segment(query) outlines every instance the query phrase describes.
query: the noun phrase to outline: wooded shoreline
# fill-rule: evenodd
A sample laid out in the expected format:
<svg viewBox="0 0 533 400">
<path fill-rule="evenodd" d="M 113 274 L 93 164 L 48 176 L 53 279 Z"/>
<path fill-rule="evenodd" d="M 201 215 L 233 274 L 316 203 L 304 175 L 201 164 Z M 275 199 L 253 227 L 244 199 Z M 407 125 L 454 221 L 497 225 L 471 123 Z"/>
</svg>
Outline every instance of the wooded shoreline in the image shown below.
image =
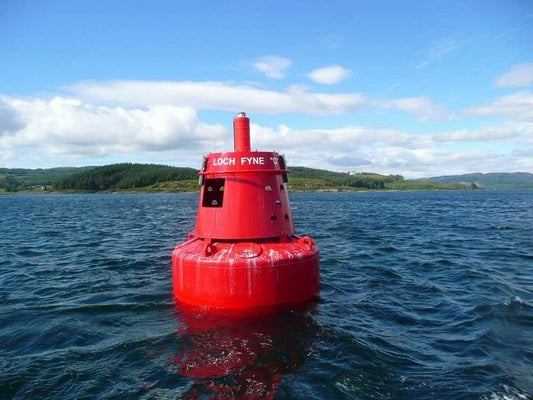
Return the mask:
<svg viewBox="0 0 533 400">
<path fill-rule="evenodd" d="M 36 169 L 12 169 L 0 168 L 0 194 L 19 193 L 115 193 L 119 192 L 136 193 L 164 193 L 195 192 L 199 190 L 198 181 L 198 169 L 177 167 L 152 164 L 142 164 L 122 163 L 95 167 Z M 347 173 L 302 167 L 290 167 L 288 190 L 295 192 L 335 192 L 358 191 L 408 191 L 498 189 L 533 189 L 533 174 L 525 173 L 476 174 L 457 176 L 445 176 L 428 179 L 405 179 L 400 175 L 385 175 L 374 173 Z"/>
</svg>

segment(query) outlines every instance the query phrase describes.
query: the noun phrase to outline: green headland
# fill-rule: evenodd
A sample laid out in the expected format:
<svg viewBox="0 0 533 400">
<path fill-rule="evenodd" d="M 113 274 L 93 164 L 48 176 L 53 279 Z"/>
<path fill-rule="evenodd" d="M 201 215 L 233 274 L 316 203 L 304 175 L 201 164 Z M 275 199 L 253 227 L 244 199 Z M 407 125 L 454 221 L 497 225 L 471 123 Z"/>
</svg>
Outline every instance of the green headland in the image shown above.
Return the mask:
<svg viewBox="0 0 533 400">
<path fill-rule="evenodd" d="M 26 169 L 14 169 L 0 168 L 0 194 L 15 193 L 130 192 L 194 192 L 199 190 L 198 181 L 198 170 L 191 168 L 176 167 L 154 164 L 121 163 L 102 166 L 91 166 L 74 168 Z M 288 188 L 292 191 L 360 191 L 375 190 L 379 191 L 396 190 L 463 190 L 486 189 L 533 189 L 533 173 L 505 173 L 456 175 L 412 180 L 399 175 L 385 175 L 374 173 L 344 173 L 296 166 L 290 168 Z"/>
</svg>

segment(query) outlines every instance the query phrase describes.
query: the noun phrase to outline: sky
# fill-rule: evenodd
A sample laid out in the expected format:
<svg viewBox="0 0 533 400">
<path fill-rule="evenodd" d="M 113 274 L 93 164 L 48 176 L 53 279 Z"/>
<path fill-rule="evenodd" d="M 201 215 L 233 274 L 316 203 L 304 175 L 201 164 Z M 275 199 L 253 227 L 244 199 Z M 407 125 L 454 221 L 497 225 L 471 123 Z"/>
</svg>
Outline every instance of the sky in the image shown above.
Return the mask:
<svg viewBox="0 0 533 400">
<path fill-rule="evenodd" d="M 150 163 L 199 168 L 203 154 L 233 150 L 232 121 L 237 112 L 245 111 L 251 120 L 251 148 L 285 154 L 289 165 L 348 172 L 373 172 L 415 178 L 476 172 L 533 172 L 533 0 L 408 0 L 252 1 L 144 1 L 140 0 L 74 1 L 1 0 L 0 5 L 0 168 L 41 168 L 111 164 L 119 162 Z"/>
</svg>

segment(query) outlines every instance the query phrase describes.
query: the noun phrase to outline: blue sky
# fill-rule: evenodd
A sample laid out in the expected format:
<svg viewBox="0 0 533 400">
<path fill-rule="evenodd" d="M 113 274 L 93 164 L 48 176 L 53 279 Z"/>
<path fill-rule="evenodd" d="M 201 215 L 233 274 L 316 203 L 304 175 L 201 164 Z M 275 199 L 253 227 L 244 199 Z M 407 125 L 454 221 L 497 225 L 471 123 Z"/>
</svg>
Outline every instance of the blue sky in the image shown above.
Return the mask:
<svg viewBox="0 0 533 400">
<path fill-rule="evenodd" d="M 333 1 L 325 2 L 277 1 L 4 1 L 0 3 L 0 167 L 37 167 L 101 165 L 117 162 L 147 162 L 198 167 L 203 153 L 232 150 L 232 117 L 239 111 L 246 111 L 252 120 L 252 147 L 286 154 L 289 164 L 343 171 L 403 174 L 407 178 L 472 172 L 533 171 L 533 4 L 530 0 L 482 1 Z"/>
</svg>

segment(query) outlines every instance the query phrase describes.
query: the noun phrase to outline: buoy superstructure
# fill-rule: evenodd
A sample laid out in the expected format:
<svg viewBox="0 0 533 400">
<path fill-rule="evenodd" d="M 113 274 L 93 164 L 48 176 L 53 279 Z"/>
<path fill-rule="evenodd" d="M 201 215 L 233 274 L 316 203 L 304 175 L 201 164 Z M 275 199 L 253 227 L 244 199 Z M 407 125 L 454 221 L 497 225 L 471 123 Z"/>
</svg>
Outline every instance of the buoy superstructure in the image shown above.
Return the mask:
<svg viewBox="0 0 533 400">
<path fill-rule="evenodd" d="M 241 111 L 233 121 L 234 135 L 234 151 L 208 154 L 204 157 L 199 175 L 200 193 L 195 231 L 189 234 L 186 242 L 176 245 L 172 255 L 172 270 L 174 297 L 180 302 L 188 305 L 213 308 L 242 310 L 260 307 L 275 307 L 303 303 L 316 297 L 319 291 L 319 249 L 309 236 L 296 236 L 287 191 L 288 172 L 283 156 L 275 152 L 251 151 L 250 140 L 250 119 Z"/>
</svg>

